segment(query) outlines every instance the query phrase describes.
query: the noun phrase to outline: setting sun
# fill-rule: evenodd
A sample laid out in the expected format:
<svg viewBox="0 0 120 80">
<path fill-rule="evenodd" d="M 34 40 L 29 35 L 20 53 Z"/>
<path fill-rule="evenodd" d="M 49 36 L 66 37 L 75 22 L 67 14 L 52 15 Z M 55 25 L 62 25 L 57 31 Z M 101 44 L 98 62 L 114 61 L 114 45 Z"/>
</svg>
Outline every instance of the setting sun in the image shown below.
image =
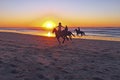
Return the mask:
<svg viewBox="0 0 120 80">
<path fill-rule="evenodd" d="M 45 21 L 47 22 L 43 23 L 43 27 L 47 29 L 52 29 L 57 25 L 52 21 Z"/>
</svg>

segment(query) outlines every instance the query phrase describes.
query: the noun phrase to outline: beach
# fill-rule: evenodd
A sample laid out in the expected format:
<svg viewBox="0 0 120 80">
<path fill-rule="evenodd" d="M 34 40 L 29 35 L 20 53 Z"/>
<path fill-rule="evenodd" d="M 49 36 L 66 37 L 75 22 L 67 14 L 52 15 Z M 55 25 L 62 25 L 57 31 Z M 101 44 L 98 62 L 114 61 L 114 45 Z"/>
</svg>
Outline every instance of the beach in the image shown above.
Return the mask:
<svg viewBox="0 0 120 80">
<path fill-rule="evenodd" d="M 1 32 L 0 35 L 0 80 L 120 80 L 120 41 L 111 41 L 99 40 L 79 39 L 73 39 L 72 41 L 68 41 L 63 44 L 59 45 L 56 39 L 56 38 L 37 36 L 33 35 L 29 35 L 13 33 L 5 32 Z"/>
</svg>

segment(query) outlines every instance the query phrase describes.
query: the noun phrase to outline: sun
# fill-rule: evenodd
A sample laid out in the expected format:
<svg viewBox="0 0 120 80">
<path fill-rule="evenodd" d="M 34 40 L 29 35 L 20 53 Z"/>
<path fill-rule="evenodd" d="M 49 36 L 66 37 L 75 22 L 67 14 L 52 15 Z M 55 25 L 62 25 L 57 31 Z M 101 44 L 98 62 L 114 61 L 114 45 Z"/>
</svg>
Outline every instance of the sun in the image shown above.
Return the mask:
<svg viewBox="0 0 120 80">
<path fill-rule="evenodd" d="M 43 27 L 47 29 L 52 29 L 57 25 L 52 21 L 47 21 L 43 23 Z"/>
</svg>

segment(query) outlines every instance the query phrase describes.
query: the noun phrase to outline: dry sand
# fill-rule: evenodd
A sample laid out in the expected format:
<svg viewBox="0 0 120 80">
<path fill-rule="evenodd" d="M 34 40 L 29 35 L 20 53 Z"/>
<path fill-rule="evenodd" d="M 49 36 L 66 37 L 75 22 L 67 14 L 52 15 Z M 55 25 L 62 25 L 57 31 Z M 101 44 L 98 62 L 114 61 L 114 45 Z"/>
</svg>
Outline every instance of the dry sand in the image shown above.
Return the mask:
<svg viewBox="0 0 120 80">
<path fill-rule="evenodd" d="M 75 39 L 72 41 L 64 43 L 66 44 L 58 45 L 58 44 L 55 38 L 42 37 L 38 36 L 25 35 L 12 33 L 0 33 L 0 80 L 120 80 L 120 42 L 107 41 L 93 40 Z"/>
</svg>

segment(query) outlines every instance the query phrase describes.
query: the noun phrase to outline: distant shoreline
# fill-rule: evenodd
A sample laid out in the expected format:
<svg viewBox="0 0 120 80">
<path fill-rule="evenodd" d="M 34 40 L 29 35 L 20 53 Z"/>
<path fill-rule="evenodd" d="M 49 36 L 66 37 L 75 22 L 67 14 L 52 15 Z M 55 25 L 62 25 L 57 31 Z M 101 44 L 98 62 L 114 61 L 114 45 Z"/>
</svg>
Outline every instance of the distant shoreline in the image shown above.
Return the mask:
<svg viewBox="0 0 120 80">
<path fill-rule="evenodd" d="M 87 28 L 87 27 L 82 28 L 84 27 L 79 28 L 86 33 L 86 36 L 80 37 L 76 37 L 78 36 L 72 38 L 85 39 L 98 40 L 113 41 L 120 41 L 120 34 L 119 30 L 120 32 L 120 27 L 115 27 L 117 28 L 113 27 L 108 27 L 110 28 L 106 27 L 100 28 L 101 27 L 97 28 L 95 27 L 89 28 L 91 27 Z M 51 36 L 48 36 L 51 37 L 55 37 L 55 36 L 52 32 L 52 30 L 46 30 L 38 28 L 25 28 L 27 27 L 23 28 L 1 28 L 0 26 L 0 32 L 5 32 L 16 33 L 23 34 L 32 35 L 43 36 L 47 37 L 50 32 Z M 76 35 L 75 30 L 74 32 L 75 27 L 71 28 L 73 27 L 69 28 L 69 29 L 72 33 Z"/>
<path fill-rule="evenodd" d="M 73 39 L 82 39 L 93 40 L 97 40 L 110 41 L 120 41 L 120 38 L 116 38 L 115 36 L 115 38 L 111 37 L 107 37 L 97 36 L 90 36 L 86 35 L 86 36 L 79 37 L 75 36 L 77 37 L 73 37 Z M 15 35 L 13 34 L 25 35 L 32 36 L 43 37 L 52 38 L 56 38 L 54 36 L 50 37 L 42 35 L 31 34 L 23 33 L 15 32 L 11 32 L 7 31 L 9 32 L 3 32 L 5 31 L 1 32 L 0 30 L 0 33 L 4 33 L 2 34 L 6 33 L 10 34 L 8 33 Z"/>
</svg>

